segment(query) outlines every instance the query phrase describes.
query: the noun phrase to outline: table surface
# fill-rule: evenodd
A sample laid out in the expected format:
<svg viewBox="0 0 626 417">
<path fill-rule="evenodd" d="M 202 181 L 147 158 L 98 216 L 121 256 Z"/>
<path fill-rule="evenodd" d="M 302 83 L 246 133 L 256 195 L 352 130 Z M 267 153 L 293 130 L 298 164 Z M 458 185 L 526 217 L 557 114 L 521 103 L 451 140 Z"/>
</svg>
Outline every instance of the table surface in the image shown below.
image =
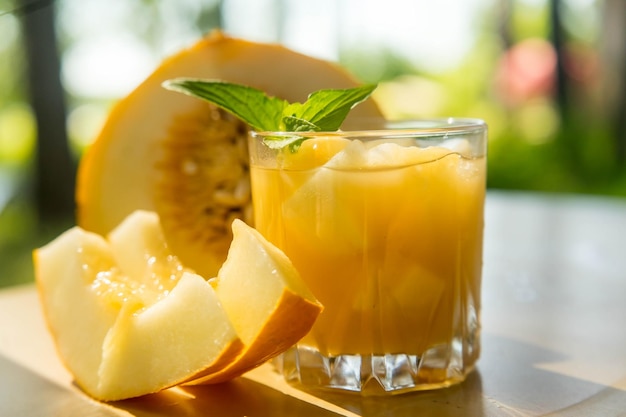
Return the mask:
<svg viewBox="0 0 626 417">
<path fill-rule="evenodd" d="M 349 394 L 313 394 L 290 387 L 267 364 L 229 383 L 216 386 L 171 389 L 154 395 L 108 404 L 94 402 L 78 389 L 57 358 L 50 337 L 45 328 L 35 289 L 32 284 L 0 290 L 0 417 L 62 416 L 66 417 L 119 416 L 345 416 L 626 416 L 626 252 L 623 245 L 626 234 L 626 199 L 492 192 L 487 197 L 484 264 L 482 356 L 477 369 L 464 383 L 448 389 L 382 398 L 363 398 Z"/>
</svg>

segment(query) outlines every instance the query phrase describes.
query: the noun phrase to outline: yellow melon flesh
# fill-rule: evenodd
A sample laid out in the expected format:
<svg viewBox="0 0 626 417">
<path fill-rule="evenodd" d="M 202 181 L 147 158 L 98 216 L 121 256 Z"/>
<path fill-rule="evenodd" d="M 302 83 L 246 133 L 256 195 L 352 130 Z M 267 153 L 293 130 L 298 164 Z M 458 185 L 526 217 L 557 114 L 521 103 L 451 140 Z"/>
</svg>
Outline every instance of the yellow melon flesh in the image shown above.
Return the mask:
<svg viewBox="0 0 626 417">
<path fill-rule="evenodd" d="M 191 384 L 202 384 L 222 382 L 242 374 L 256 367 L 286 350 L 302 338 L 310 329 L 323 308 L 302 281 L 298 272 L 284 253 L 270 243 L 257 231 L 247 226 L 241 221 L 235 220 L 232 226 L 234 238 L 227 259 L 218 274 L 216 285 L 216 293 L 241 339 L 245 343 L 245 348 L 238 358 L 222 370 L 191 382 Z"/>
<path fill-rule="evenodd" d="M 46 319 L 61 358 L 76 380 L 77 384 L 93 397 L 102 400 L 117 400 L 152 393 L 180 383 L 194 375 L 232 361 L 242 349 L 242 344 L 221 306 L 211 286 L 200 276 L 185 271 L 166 291 L 154 285 L 158 280 L 147 285 L 122 273 L 115 261 L 110 243 L 100 236 L 75 227 L 34 253 L 36 279 Z M 170 277 L 159 277 L 166 281 Z"/>
<path fill-rule="evenodd" d="M 185 264 L 203 276 L 214 276 L 226 257 L 230 238 L 230 224 L 233 218 L 240 218 L 251 224 L 250 191 L 245 140 L 247 127 L 200 100 L 162 88 L 163 81 L 178 77 L 213 78 L 249 85 L 291 101 L 304 101 L 309 93 L 322 88 L 346 88 L 358 85 L 345 71 L 330 63 L 302 55 L 277 45 L 254 43 L 228 37 L 218 31 L 168 59 L 136 89 L 114 107 L 103 129 L 79 165 L 77 192 L 78 222 L 84 229 L 105 235 L 133 211 L 139 209 L 155 211 L 159 214 L 168 244 Z M 382 117 L 376 105 L 370 99 L 355 108 L 344 125 L 350 126 L 367 117 Z"/>
<path fill-rule="evenodd" d="M 75 378 L 78 385 L 94 398 L 107 401 L 124 399 L 155 392 L 185 382 L 218 382 L 235 377 L 287 349 L 309 331 L 322 309 L 285 255 L 249 226 L 237 219 L 233 224 L 234 236 L 228 257 L 213 284 L 186 269 L 167 247 L 157 213 L 139 210 L 132 213 L 105 238 L 76 226 L 34 252 L 35 274 L 44 313 L 60 357 Z"/>
</svg>

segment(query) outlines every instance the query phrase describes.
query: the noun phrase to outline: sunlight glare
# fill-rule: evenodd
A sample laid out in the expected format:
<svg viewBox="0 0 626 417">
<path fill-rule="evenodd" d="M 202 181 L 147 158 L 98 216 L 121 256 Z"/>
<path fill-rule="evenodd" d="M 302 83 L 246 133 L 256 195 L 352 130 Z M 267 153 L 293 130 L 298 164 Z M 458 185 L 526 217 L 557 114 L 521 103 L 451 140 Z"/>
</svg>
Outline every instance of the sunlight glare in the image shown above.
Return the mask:
<svg viewBox="0 0 626 417">
<path fill-rule="evenodd" d="M 88 38 L 78 41 L 67 50 L 64 55 L 62 70 L 63 82 L 68 91 L 78 96 L 101 98 L 114 98 L 122 96 L 128 93 L 147 77 L 157 63 L 146 44 L 128 34 L 118 33 L 106 37 Z"/>
</svg>

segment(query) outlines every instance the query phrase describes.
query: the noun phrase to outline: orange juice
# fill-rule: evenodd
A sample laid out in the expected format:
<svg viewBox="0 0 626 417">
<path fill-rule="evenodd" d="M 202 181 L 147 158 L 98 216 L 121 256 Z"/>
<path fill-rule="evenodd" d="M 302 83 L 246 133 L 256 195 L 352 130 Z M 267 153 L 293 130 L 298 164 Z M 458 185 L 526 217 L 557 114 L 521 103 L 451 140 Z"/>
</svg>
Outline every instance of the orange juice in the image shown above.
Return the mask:
<svg viewBox="0 0 626 417">
<path fill-rule="evenodd" d="M 252 149 L 251 170 L 256 227 L 271 241 L 285 251 L 325 309 L 311 331 L 296 348 L 329 360 L 345 357 L 373 360 L 368 367 L 370 373 L 374 358 L 388 358 L 398 355 L 415 361 L 411 389 L 445 385 L 463 378 L 478 356 L 478 345 L 485 175 L 484 133 L 481 129 L 480 140 L 472 140 L 471 134 L 437 142 L 402 136 L 394 139 L 358 134 L 319 135 L 305 140 L 296 152 L 282 148 L 271 160 L 262 158 Z M 332 385 L 331 369 L 327 385 Z"/>
</svg>

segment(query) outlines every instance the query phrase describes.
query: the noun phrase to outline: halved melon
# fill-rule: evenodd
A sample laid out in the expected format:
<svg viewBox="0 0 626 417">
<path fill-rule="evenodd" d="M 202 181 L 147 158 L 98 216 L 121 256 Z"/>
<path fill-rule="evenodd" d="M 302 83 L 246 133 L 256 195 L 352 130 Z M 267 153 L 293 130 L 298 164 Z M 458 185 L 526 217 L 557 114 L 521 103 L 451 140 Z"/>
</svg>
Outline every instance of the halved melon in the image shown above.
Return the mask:
<svg viewBox="0 0 626 417">
<path fill-rule="evenodd" d="M 232 236 L 230 228 L 233 219 L 240 218 L 249 224 L 253 223 L 251 207 L 246 125 L 208 103 L 162 88 L 162 81 L 178 77 L 213 78 L 252 86 L 290 101 L 304 101 L 311 92 L 324 88 L 349 88 L 357 85 L 350 75 L 336 65 L 297 53 L 278 45 L 255 43 L 228 37 L 220 32 L 215 32 L 191 47 L 169 58 L 133 92 L 115 106 L 101 132 L 80 163 L 77 187 L 77 221 L 82 228 L 105 235 L 133 211 L 139 209 L 156 211 L 160 216 L 168 244 L 185 265 L 205 277 L 214 277 L 225 259 Z M 353 125 L 361 118 L 382 116 L 373 100 L 368 100 L 354 109 L 344 125 Z"/>
</svg>

